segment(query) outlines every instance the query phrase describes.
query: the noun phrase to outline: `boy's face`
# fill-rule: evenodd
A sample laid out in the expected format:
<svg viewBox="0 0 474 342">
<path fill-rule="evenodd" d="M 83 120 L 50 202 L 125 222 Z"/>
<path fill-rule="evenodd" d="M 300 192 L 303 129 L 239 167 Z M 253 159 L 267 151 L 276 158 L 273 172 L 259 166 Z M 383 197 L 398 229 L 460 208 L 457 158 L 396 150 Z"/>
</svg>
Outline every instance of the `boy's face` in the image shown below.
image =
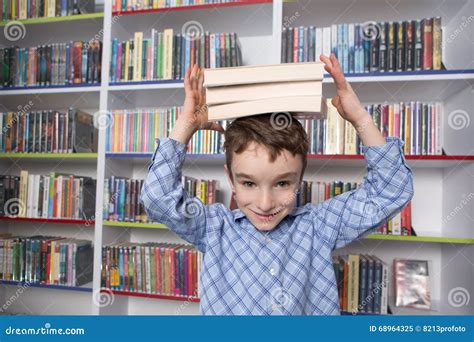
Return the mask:
<svg viewBox="0 0 474 342">
<path fill-rule="evenodd" d="M 225 170 L 235 194 L 235 200 L 238 207 L 259 231 L 268 231 L 273 230 L 284 217 L 293 210 L 296 200 L 296 194 L 301 181 L 303 163 L 300 155 L 293 156 L 288 150 L 284 150 L 272 164 L 269 159 L 270 155 L 267 149 L 262 145 L 252 142 L 245 151 L 239 154 L 233 154 L 231 176 L 226 165 Z"/>
</svg>

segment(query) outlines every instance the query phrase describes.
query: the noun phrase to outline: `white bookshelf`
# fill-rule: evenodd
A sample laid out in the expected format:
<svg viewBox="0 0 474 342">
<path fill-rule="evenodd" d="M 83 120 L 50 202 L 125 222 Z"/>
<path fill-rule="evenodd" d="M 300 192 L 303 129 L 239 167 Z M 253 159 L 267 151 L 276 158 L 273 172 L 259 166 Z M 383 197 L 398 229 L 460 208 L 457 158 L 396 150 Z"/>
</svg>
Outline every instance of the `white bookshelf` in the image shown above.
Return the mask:
<svg viewBox="0 0 474 342">
<path fill-rule="evenodd" d="M 347 77 L 363 102 L 367 103 L 417 100 L 442 102 L 444 116 L 442 132 L 446 153 L 460 158 L 406 158 L 414 174 L 413 225 L 419 237 L 437 237 L 432 241 L 396 241 L 380 239 L 363 239 L 335 252 L 339 254 L 353 252 L 377 255 L 390 265 L 395 257 L 429 260 L 433 309 L 429 314 L 474 314 L 474 297 L 467 306 L 456 308 L 449 304 L 448 295 L 451 289 L 461 286 L 474 296 L 474 242 L 474 201 L 470 200 L 451 220 L 444 219 L 465 199 L 474 196 L 474 159 L 461 156 L 474 156 L 474 70 L 472 46 L 474 27 L 472 23 L 458 33 L 459 28 L 468 13 L 474 13 L 473 1 L 454 0 L 448 3 L 442 0 L 401 1 L 390 3 L 373 0 L 329 0 L 286 2 L 279 0 L 258 4 L 185 10 L 171 10 L 113 16 L 111 1 L 105 0 L 103 17 L 82 20 L 49 22 L 26 26 L 28 36 L 17 45 L 30 46 L 48 42 L 64 42 L 76 39 L 88 40 L 99 33 L 103 42 L 102 83 L 98 86 L 0 90 L 0 110 L 10 110 L 31 101 L 35 103 L 34 109 L 62 109 L 72 106 L 94 112 L 141 107 L 157 107 L 181 105 L 184 99 L 183 83 L 179 81 L 109 84 L 109 64 L 112 38 L 130 39 L 135 31 L 143 31 L 147 37 L 152 27 L 159 30 L 172 27 L 177 33 L 185 23 L 192 20 L 201 23 L 206 32 L 236 32 L 241 43 L 244 64 L 272 64 L 280 62 L 282 28 L 286 26 L 314 25 L 318 27 L 341 23 L 376 21 L 394 21 L 441 16 L 444 40 L 456 33 L 444 50 L 443 61 L 449 71 L 352 75 Z M 140 228 L 109 224 L 96 214 L 95 226 L 2 221 L 1 231 L 29 235 L 35 232 L 92 239 L 94 244 L 94 280 L 86 288 L 71 290 L 30 286 L 20 298 L 9 307 L 9 311 L 33 314 L 82 314 L 103 315 L 114 314 L 147 315 L 164 314 L 175 315 L 198 314 L 199 304 L 191 301 L 114 295 L 112 304 L 100 307 L 94 304 L 94 296 L 100 289 L 101 246 L 119 241 L 143 242 L 148 241 L 183 242 L 167 229 Z M 0 170 L 13 173 L 21 167 L 33 173 L 46 173 L 54 169 L 97 177 L 96 209 L 102 213 L 104 179 L 112 175 L 133 178 L 145 178 L 151 154 L 114 154 L 105 152 L 105 130 L 99 131 L 99 150 L 96 158 L 84 160 L 64 159 L 0 159 Z M 309 158 L 305 179 L 324 181 L 361 181 L 366 172 L 365 162 L 359 158 Z M 219 180 L 224 203 L 229 203 L 231 191 L 223 172 L 224 156 L 188 156 L 183 169 L 184 175 Z M 465 128 L 457 131 L 449 126 L 447 116 L 454 111 L 465 111 L 471 123 Z M 5 301 L 15 293 L 17 286 L 2 284 L 0 297 Z M 327 98 L 335 94 L 333 80 L 325 77 L 323 90 Z M 426 312 L 391 307 L 396 314 L 422 314 Z M 449 242 L 448 238 L 458 238 L 457 242 Z M 0 44 L 11 45 L 1 40 Z"/>
</svg>

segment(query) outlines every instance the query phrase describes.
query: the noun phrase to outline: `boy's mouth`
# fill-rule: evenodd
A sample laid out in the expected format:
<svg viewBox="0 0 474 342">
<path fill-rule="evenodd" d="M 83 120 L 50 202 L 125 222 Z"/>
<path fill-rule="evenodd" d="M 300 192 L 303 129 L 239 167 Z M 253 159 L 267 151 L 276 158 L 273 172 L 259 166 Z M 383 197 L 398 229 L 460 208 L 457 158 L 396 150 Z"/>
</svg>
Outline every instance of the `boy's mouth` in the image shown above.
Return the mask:
<svg viewBox="0 0 474 342">
<path fill-rule="evenodd" d="M 267 221 L 272 220 L 279 212 L 280 211 L 273 212 L 275 213 L 268 214 L 264 214 L 258 213 L 252 210 L 251 210 L 259 219 Z"/>
</svg>

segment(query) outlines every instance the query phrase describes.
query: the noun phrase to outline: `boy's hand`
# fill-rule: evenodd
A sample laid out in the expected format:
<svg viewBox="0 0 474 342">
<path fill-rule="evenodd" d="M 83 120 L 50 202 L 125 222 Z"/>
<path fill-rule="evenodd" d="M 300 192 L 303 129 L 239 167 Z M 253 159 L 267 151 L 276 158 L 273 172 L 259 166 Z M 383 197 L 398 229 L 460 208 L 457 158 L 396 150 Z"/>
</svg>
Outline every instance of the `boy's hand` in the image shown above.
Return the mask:
<svg viewBox="0 0 474 342">
<path fill-rule="evenodd" d="M 206 102 L 205 90 L 203 86 L 204 80 L 204 71 L 195 64 L 194 66 L 187 69 L 184 80 L 185 98 L 183 106 L 183 110 L 176 122 L 170 135 L 171 138 L 185 144 L 187 144 L 195 132 L 199 129 L 215 130 L 224 133 L 225 131 L 221 125 L 213 122 L 208 122 L 208 118 Z"/>
<path fill-rule="evenodd" d="M 325 64 L 325 70 L 330 73 L 335 82 L 337 94 L 336 96 L 332 98 L 332 103 L 337 109 L 340 115 L 354 126 L 360 138 L 365 146 L 376 146 L 385 144 L 386 142 L 379 130 L 375 125 L 369 113 L 364 108 L 350 85 L 346 80 L 337 59 L 334 54 L 331 54 L 329 58 L 323 55 L 320 56 L 321 61 Z"/>
<path fill-rule="evenodd" d="M 320 60 L 325 64 L 325 70 L 330 73 L 335 83 L 337 94 L 336 96 L 332 98 L 332 103 L 337 109 L 339 113 L 342 117 L 350 122 L 355 126 L 367 119 L 367 113 L 360 102 L 357 96 L 350 85 L 345 78 L 340 65 L 335 55 L 331 53 L 330 57 L 323 55 L 320 56 Z"/>
</svg>

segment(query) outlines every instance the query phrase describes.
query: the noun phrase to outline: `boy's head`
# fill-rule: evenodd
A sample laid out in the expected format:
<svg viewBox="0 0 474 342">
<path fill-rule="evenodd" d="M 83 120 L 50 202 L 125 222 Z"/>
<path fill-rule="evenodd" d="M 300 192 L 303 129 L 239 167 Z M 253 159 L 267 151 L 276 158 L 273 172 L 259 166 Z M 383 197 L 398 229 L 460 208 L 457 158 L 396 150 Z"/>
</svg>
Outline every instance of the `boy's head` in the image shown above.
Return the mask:
<svg viewBox="0 0 474 342">
<path fill-rule="evenodd" d="M 224 148 L 226 155 L 225 171 L 231 185 L 237 206 L 246 216 L 258 230 L 269 231 L 276 227 L 280 221 L 290 213 L 295 206 L 296 198 L 303 176 L 307 161 L 306 157 L 309 145 L 307 134 L 298 120 L 293 118 L 287 113 L 276 113 L 274 114 L 264 114 L 236 119 L 226 128 Z"/>
</svg>

